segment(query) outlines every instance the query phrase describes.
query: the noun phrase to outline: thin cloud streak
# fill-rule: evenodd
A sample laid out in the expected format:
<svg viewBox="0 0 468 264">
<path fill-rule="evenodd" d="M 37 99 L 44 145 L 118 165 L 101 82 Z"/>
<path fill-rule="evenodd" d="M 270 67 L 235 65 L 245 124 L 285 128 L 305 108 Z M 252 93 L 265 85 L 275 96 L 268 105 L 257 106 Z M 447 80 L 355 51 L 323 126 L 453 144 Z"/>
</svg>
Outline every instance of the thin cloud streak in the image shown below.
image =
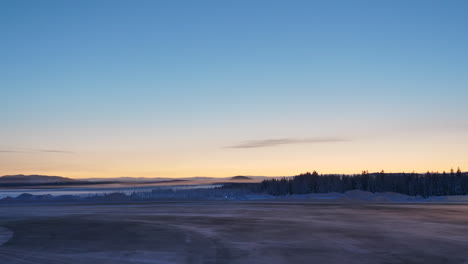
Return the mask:
<svg viewBox="0 0 468 264">
<path fill-rule="evenodd" d="M 31 151 L 37 152 L 54 153 L 71 154 L 75 152 L 63 150 L 59 150 L 43 149 L 31 149 Z"/>
<path fill-rule="evenodd" d="M 75 152 L 64 150 L 45 149 L 0 149 L 0 153 L 49 153 L 68 154 L 72 154 Z"/>
<path fill-rule="evenodd" d="M 324 143 L 343 142 L 350 141 L 349 139 L 339 138 L 285 138 L 281 139 L 275 139 L 257 140 L 245 141 L 235 145 L 226 148 L 237 148 L 235 149 L 252 148 L 272 147 L 274 146 L 292 144 L 309 144 Z"/>
</svg>

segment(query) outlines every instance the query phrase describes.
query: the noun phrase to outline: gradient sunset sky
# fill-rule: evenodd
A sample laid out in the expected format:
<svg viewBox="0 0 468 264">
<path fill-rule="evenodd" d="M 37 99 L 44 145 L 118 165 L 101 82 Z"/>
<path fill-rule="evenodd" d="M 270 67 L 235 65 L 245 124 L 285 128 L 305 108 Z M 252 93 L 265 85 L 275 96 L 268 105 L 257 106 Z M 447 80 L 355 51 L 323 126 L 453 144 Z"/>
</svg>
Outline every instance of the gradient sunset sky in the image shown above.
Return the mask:
<svg viewBox="0 0 468 264">
<path fill-rule="evenodd" d="M 281 176 L 316 170 L 320 173 L 358 173 L 362 170 L 377 171 L 441 171 L 459 167 L 468 170 L 468 1 L 389 1 L 176 1 L 46 1 L 2 0 L 0 4 L 0 174 L 42 174 L 75 177 L 169 177 L 255 175 Z"/>
</svg>

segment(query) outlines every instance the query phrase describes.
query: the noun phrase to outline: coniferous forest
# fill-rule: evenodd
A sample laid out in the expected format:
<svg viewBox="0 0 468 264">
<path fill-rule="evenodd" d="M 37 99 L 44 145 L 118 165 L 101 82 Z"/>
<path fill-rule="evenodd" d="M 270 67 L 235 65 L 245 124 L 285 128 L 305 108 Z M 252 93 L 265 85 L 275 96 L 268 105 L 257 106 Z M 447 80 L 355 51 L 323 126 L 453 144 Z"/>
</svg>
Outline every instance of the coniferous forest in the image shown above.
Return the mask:
<svg viewBox="0 0 468 264">
<path fill-rule="evenodd" d="M 462 173 L 459 168 L 455 173 L 452 169 L 449 173 L 428 172 L 424 174 L 412 173 L 386 173 L 383 171 L 379 173 L 369 173 L 365 170 L 359 175 L 319 175 L 315 170 L 312 174 L 308 172 L 294 177 L 278 179 L 270 179 L 262 181 L 261 183 L 245 186 L 257 192 L 267 193 L 273 195 L 303 194 L 312 193 L 343 192 L 351 190 L 360 190 L 372 192 L 394 192 L 414 196 L 420 196 L 424 197 L 433 196 L 456 195 L 464 195 L 468 194 L 468 173 Z"/>
</svg>

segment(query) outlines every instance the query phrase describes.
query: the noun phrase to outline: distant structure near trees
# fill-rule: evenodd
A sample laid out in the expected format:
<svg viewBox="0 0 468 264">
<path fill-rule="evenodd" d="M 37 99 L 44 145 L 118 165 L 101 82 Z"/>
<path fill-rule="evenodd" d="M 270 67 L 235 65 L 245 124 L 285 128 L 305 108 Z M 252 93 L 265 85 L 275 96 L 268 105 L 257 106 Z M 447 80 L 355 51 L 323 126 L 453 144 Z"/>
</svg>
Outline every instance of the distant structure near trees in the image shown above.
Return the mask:
<svg viewBox="0 0 468 264">
<path fill-rule="evenodd" d="M 428 172 L 424 174 L 410 173 L 386 173 L 382 171 L 378 173 L 368 173 L 368 171 L 364 171 L 359 175 L 320 175 L 315 171 L 311 173 L 309 172 L 290 178 L 274 179 L 265 180 L 257 185 L 249 185 L 257 192 L 264 192 L 273 195 L 302 194 L 312 193 L 345 192 L 351 190 L 360 190 L 372 192 L 394 192 L 414 196 L 423 196 L 421 197 L 452 195 L 464 195 L 468 194 L 468 173 L 463 173 L 462 173 L 459 167 L 455 173 L 453 169 L 448 173 Z"/>
</svg>

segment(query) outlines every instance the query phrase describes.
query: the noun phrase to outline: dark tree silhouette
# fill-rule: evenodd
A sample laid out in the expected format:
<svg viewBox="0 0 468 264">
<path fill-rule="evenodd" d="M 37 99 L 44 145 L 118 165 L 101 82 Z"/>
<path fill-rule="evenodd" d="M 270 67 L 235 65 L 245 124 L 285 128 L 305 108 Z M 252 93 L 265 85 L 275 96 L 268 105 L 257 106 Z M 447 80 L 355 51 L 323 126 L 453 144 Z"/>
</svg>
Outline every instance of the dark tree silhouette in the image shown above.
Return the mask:
<svg viewBox="0 0 468 264">
<path fill-rule="evenodd" d="M 450 174 L 434 172 L 426 172 L 425 174 L 409 173 L 385 173 L 383 170 L 378 173 L 371 173 L 364 171 L 359 175 L 320 175 L 315 171 L 312 173 L 309 172 L 289 178 L 275 179 L 265 180 L 258 184 L 252 184 L 246 185 L 243 187 L 252 189 L 253 191 L 267 193 L 273 195 L 302 194 L 311 193 L 343 192 L 355 189 L 372 192 L 395 192 L 413 196 L 420 196 L 425 197 L 432 196 L 455 195 L 464 195 L 468 194 L 468 173 L 464 173 L 458 168 L 456 174 L 452 169 Z"/>
</svg>

